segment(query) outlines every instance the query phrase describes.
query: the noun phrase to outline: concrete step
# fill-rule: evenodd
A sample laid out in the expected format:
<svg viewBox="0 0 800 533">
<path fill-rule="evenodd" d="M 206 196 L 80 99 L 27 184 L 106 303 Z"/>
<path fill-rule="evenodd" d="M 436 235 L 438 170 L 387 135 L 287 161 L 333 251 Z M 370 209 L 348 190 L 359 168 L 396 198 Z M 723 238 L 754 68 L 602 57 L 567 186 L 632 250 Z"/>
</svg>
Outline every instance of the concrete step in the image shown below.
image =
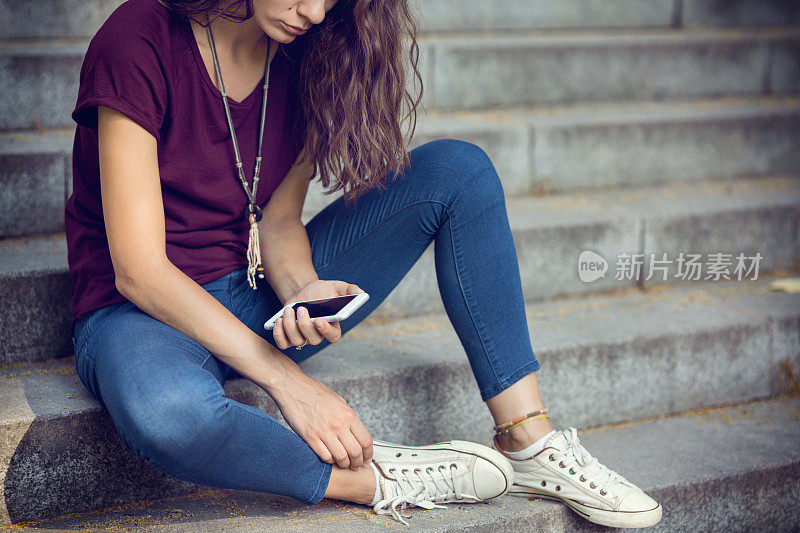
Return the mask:
<svg viewBox="0 0 800 533">
<path fill-rule="evenodd" d="M 771 26 L 794 25 L 800 24 L 800 5 L 795 2 L 783 0 L 736 0 L 721 2 L 714 0 L 681 0 L 680 15 L 681 24 L 686 27 L 701 26 L 713 26 L 717 27 L 734 26 Z"/>
<path fill-rule="evenodd" d="M 517 108 L 498 112 L 422 112 L 410 149 L 438 138 L 457 138 L 476 143 L 489 154 L 508 194 L 542 193 L 695 180 L 716 179 L 800 172 L 800 98 L 732 98 L 663 103 L 573 105 Z M 64 231 L 63 206 L 72 191 L 71 160 L 73 129 L 58 129 L 45 132 L 25 131 L 0 134 L 0 237 L 16 237 Z M 342 193 L 326 196 L 318 181 L 311 184 L 305 209 L 317 212 Z"/>
<path fill-rule="evenodd" d="M 721 27 L 785 26 L 800 23 L 800 10 L 796 3 L 783 0 L 731 0 L 724 2 L 709 0 L 653 0 L 645 2 L 634 0 L 619 0 L 612 2 L 592 0 L 563 0 L 555 3 L 545 0 L 495 0 L 490 3 L 480 0 L 420 0 L 422 28 L 424 32 L 456 32 L 488 30 L 548 29 L 578 28 L 693 27 L 698 26 Z"/>
<path fill-rule="evenodd" d="M 724 3 L 712 0 L 651 0 L 645 3 L 638 0 L 617 0 L 612 3 L 595 0 L 562 0 L 556 3 L 545 0 L 527 0 L 523 2 L 511 0 L 495 0 L 490 5 L 482 0 L 419 0 L 414 7 L 419 16 L 420 30 L 426 32 L 492 30 L 625 27 L 737 26 L 780 26 L 800 23 L 800 10 L 794 3 L 783 0 L 731 0 Z M 1 0 L 0 5 L 0 39 L 44 39 L 92 36 L 115 7 L 120 4 L 120 0 L 49 0 L 45 2 L 31 2 L 27 0 Z M 39 20 L 39 24 L 32 25 L 18 24 L 22 20 Z"/>
<path fill-rule="evenodd" d="M 76 102 L 79 82 L 79 75 L 86 44 L 83 40 L 57 40 L 42 42 L 0 41 L 0 92 L 5 96 L 0 102 L 0 130 L 35 129 L 74 125 L 70 116 Z"/>
<path fill-rule="evenodd" d="M 512 36 L 489 33 L 450 36 L 433 34 L 420 39 L 426 108 L 452 110 L 590 101 L 614 101 L 714 97 L 732 95 L 792 94 L 800 91 L 800 28 L 790 27 L 777 29 L 677 30 L 649 30 L 567 31 L 543 34 L 527 31 Z M 72 126 L 70 115 L 76 99 L 81 62 L 86 46 L 82 39 L 44 42 L 0 41 L 0 76 L 3 92 L 12 96 L 0 102 L 0 129 L 22 129 Z"/>
<path fill-rule="evenodd" d="M 654 496 L 664 507 L 663 521 L 649 531 L 794 531 L 800 527 L 796 504 L 800 491 L 800 453 L 797 444 L 800 439 L 800 400 L 785 399 L 705 411 L 580 434 L 581 441 L 591 453 Z M 97 531 L 120 529 L 133 532 L 158 530 L 164 533 L 190 531 L 294 532 L 323 530 L 327 532 L 382 531 L 401 527 L 386 516 L 376 516 L 368 507 L 329 499 L 308 507 L 289 498 L 259 492 L 204 488 L 190 495 L 153 501 L 144 501 L 56 519 L 20 523 L 14 531 L 68 530 Z M 417 508 L 407 509 L 413 529 L 426 532 L 569 531 L 592 531 L 607 530 L 593 526 L 559 503 L 508 495 L 484 504 L 448 505 L 446 509 L 425 510 Z"/>
<path fill-rule="evenodd" d="M 54 39 L 92 36 L 116 7 L 121 4 L 123 0 L 49 0 L 45 1 L 13 0 L 0 0 L 0 39 Z M 36 20 L 37 24 L 27 24 L 23 22 Z"/>
<path fill-rule="evenodd" d="M 428 90 L 426 104 L 430 108 L 453 110 L 574 102 L 666 99 L 736 95 L 756 95 L 796 93 L 800 87 L 800 31 L 796 28 L 770 29 L 682 30 L 557 32 L 545 34 L 530 32 L 499 36 L 495 34 L 432 37 L 425 41 Z"/>
<path fill-rule="evenodd" d="M 583 294 L 658 282 L 666 275 L 656 268 L 651 275 L 647 261 L 638 273 L 625 270 L 622 253 L 647 259 L 654 253 L 656 259 L 674 261 L 666 273 L 667 281 L 688 283 L 675 272 L 679 253 L 702 254 L 700 277 L 709 275 L 710 253 L 761 255 L 756 273 L 741 272 L 746 279 L 771 271 L 797 268 L 800 234 L 800 179 L 794 176 L 701 183 L 683 183 L 660 187 L 643 187 L 607 192 L 578 193 L 537 197 L 506 196 L 507 213 L 514 237 L 524 293 L 529 302 L 569 294 Z M 42 360 L 69 355 L 72 348 L 69 332 L 71 287 L 66 256 L 66 246 L 63 233 L 45 237 L 0 240 L 0 335 L 5 341 L 0 347 L 0 364 Z M 432 242 L 412 269 L 372 315 L 377 319 L 444 311 L 438 288 Z M 606 276 L 586 283 L 578 275 L 578 261 L 584 251 L 595 252 L 607 265 Z M 306 224 L 317 211 L 306 211 L 301 220 Z M 728 271 L 729 276 L 736 277 L 734 256 Z M 745 262 L 748 269 L 756 263 L 752 259 Z"/>
<path fill-rule="evenodd" d="M 526 306 L 534 350 L 543 367 L 538 374 L 543 394 L 556 426 L 594 427 L 773 396 L 782 392 L 782 378 L 796 376 L 800 358 L 800 296 L 766 291 L 766 279 L 752 283 L 735 282 L 701 283 L 693 286 L 547 302 Z M 6 366 L 0 375 L 0 425 L 3 433 L 2 464 L 5 498 L 0 509 L 0 523 L 13 523 L 188 493 L 203 488 L 165 475 L 124 447 L 108 415 L 89 394 L 75 374 L 72 356 L 43 363 Z M 304 371 L 332 387 L 354 407 L 375 438 L 417 444 L 454 438 L 488 442 L 492 424 L 456 335 L 444 315 L 399 320 L 383 325 L 360 323 L 325 354 L 303 362 Z M 668 524 L 721 518 L 707 509 L 709 490 L 722 506 L 736 500 L 739 512 L 756 502 L 772 501 L 784 490 L 797 492 L 797 401 L 787 407 L 727 412 L 713 425 L 706 416 L 685 419 L 677 427 L 661 421 L 647 427 L 662 428 L 648 438 L 628 426 L 604 447 L 589 438 L 593 451 L 616 468 L 663 499 Z M 238 379 L 225 382 L 226 396 L 261 409 L 282 421 L 273 401 L 249 380 Z M 507 500 L 503 509 L 517 514 L 515 520 L 534 520 L 540 513 Z M 432 405 L 449 415 L 435 420 L 417 415 L 420 405 Z M 287 499 L 260 500 L 263 509 L 286 509 Z M 750 520 L 786 506 L 773 504 L 768 512 L 746 514 Z M 763 497 L 766 487 L 784 487 L 768 498 Z M 567 521 L 563 527 L 574 527 L 580 523 Z M 627 452 L 632 462 L 620 461 Z M 742 433 L 726 433 L 737 427 Z M 693 500 L 703 494 L 702 504 Z"/>
<path fill-rule="evenodd" d="M 793 97 L 703 99 L 677 102 L 607 103 L 523 107 L 492 111 L 430 112 L 425 115 L 414 138 L 414 146 L 439 138 L 448 137 L 463 139 L 483 147 L 491 158 L 509 193 L 547 193 L 688 181 L 797 172 L 800 168 L 800 156 L 796 148 L 800 142 L 800 99 Z"/>
<path fill-rule="evenodd" d="M 64 212 L 65 204 L 72 192 L 72 168 L 71 159 L 74 129 L 63 129 L 44 132 L 27 131 L 0 133 L 0 238 L 42 234 L 64 231 Z"/>
</svg>

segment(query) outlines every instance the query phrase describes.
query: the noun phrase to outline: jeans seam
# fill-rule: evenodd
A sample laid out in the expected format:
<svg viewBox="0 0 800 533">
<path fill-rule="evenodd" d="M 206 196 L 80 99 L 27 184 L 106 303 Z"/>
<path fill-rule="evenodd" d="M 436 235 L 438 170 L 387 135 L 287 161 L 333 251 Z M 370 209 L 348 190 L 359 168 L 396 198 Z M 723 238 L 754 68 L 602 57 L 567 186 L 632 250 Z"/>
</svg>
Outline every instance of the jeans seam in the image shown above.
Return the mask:
<svg viewBox="0 0 800 533">
<path fill-rule="evenodd" d="M 453 233 L 453 218 L 451 215 L 449 205 L 447 208 L 449 223 L 450 238 L 454 261 L 456 278 L 467 310 L 486 354 L 486 359 L 494 377 L 496 383 L 501 383 L 490 355 L 491 351 L 489 350 L 478 322 L 475 318 L 475 311 L 470 307 L 467 295 L 468 292 L 464 285 L 458 266 L 458 254 L 456 250 L 456 240 Z"/>
<path fill-rule="evenodd" d="M 503 383 L 498 376 L 493 360 L 492 355 L 495 351 L 489 342 L 485 340 L 485 336 L 482 331 L 479 324 L 480 320 L 476 320 L 477 312 L 470 307 L 468 296 L 469 291 L 463 283 L 461 274 L 458 267 L 458 254 L 456 250 L 456 241 L 453 230 L 454 226 L 454 220 L 450 211 L 451 206 L 446 206 L 448 214 L 450 237 L 454 260 L 456 278 L 463 298 L 470 317 L 486 354 L 486 360 L 497 384 Z M 495 168 L 491 162 L 475 173 L 478 174 Z M 460 197 L 463 189 L 459 189 L 453 201 L 454 202 Z"/>
<path fill-rule="evenodd" d="M 317 503 L 324 498 L 325 490 L 323 489 L 327 488 L 327 484 L 323 488 L 323 482 L 327 479 L 329 485 L 333 465 L 329 463 L 324 463 L 323 467 L 323 471 L 318 482 L 315 490 L 312 497 L 305 502 L 312 505 Z"/>
<path fill-rule="evenodd" d="M 327 267 L 339 257 L 347 252 L 378 228 L 396 215 L 408 208 L 423 203 L 437 203 L 447 208 L 447 204 L 438 200 L 432 199 L 420 200 L 406 205 L 389 215 L 376 225 L 345 248 L 339 252 L 332 258 L 316 269 L 321 270 Z"/>
<path fill-rule="evenodd" d="M 92 350 L 98 339 L 93 333 L 95 329 L 91 327 L 91 317 L 89 317 L 86 322 L 86 342 L 82 350 L 85 352 L 85 357 L 89 357 L 90 361 L 94 364 L 94 358 L 90 355 Z M 130 303 L 130 300 L 117 304 L 113 304 L 118 306 L 103 318 L 106 320 L 119 309 L 128 303 Z"/>
</svg>

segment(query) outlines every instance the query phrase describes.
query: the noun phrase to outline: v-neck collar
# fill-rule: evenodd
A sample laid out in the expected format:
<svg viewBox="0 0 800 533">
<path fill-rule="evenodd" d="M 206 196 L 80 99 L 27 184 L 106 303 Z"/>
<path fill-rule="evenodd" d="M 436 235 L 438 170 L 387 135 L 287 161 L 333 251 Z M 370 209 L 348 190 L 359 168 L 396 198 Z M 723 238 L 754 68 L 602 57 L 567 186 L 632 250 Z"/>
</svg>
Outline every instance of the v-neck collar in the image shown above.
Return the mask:
<svg viewBox="0 0 800 533">
<path fill-rule="evenodd" d="M 222 99 L 222 94 L 211 78 L 206 67 L 199 49 L 198 44 L 191 26 L 190 22 L 185 21 L 184 28 L 190 46 L 200 75 L 209 89 L 217 98 Z M 242 101 L 236 101 L 228 94 L 228 102 L 233 107 L 247 107 L 251 105 L 253 100 L 263 94 L 263 83 L 259 82 L 252 92 L 245 97 Z M 275 53 L 270 66 L 270 84 L 276 71 L 276 67 L 279 63 L 279 56 L 283 55 L 280 48 L 280 42 L 278 49 Z"/>
</svg>

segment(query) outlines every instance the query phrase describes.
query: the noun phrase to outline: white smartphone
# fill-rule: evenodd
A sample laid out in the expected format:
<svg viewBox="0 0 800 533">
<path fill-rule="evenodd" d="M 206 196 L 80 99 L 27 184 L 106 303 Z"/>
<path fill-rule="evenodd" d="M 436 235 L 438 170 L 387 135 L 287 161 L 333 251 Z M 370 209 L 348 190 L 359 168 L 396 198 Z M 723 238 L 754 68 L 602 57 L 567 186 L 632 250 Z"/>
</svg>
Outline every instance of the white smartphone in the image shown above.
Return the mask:
<svg viewBox="0 0 800 533">
<path fill-rule="evenodd" d="M 308 312 L 311 319 L 319 318 L 324 319 L 330 322 L 340 321 L 347 318 L 369 299 L 368 293 L 360 293 L 358 294 L 295 302 L 286 306 L 280 310 L 274 315 L 263 325 L 266 330 L 273 329 L 278 318 L 281 318 L 286 308 L 292 307 L 296 311 L 298 307 L 305 307 Z"/>
</svg>

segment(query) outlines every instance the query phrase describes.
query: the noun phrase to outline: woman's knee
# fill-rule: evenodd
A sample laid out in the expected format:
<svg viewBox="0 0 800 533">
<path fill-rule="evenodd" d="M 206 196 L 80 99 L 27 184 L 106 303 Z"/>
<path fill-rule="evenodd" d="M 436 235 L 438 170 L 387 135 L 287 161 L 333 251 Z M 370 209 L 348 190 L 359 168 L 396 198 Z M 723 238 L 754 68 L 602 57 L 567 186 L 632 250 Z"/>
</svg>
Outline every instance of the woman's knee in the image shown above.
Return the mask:
<svg viewBox="0 0 800 533">
<path fill-rule="evenodd" d="M 477 200 L 485 199 L 504 195 L 502 184 L 490 158 L 483 148 L 471 142 L 450 138 L 444 138 L 428 142 L 416 148 L 412 162 L 416 160 L 420 162 L 427 180 L 435 179 L 436 185 L 461 195 L 467 194 Z"/>
<path fill-rule="evenodd" d="M 230 400 L 224 397 L 223 393 L 210 395 L 190 391 L 180 387 L 162 389 L 159 393 L 146 396 L 139 395 L 138 400 L 130 400 L 115 419 L 120 435 L 128 446 L 139 456 L 163 465 L 170 465 L 173 469 L 183 471 L 193 470 L 212 453 L 212 448 L 221 444 L 229 430 L 224 427 L 226 422 L 225 411 L 230 408 Z"/>
</svg>

